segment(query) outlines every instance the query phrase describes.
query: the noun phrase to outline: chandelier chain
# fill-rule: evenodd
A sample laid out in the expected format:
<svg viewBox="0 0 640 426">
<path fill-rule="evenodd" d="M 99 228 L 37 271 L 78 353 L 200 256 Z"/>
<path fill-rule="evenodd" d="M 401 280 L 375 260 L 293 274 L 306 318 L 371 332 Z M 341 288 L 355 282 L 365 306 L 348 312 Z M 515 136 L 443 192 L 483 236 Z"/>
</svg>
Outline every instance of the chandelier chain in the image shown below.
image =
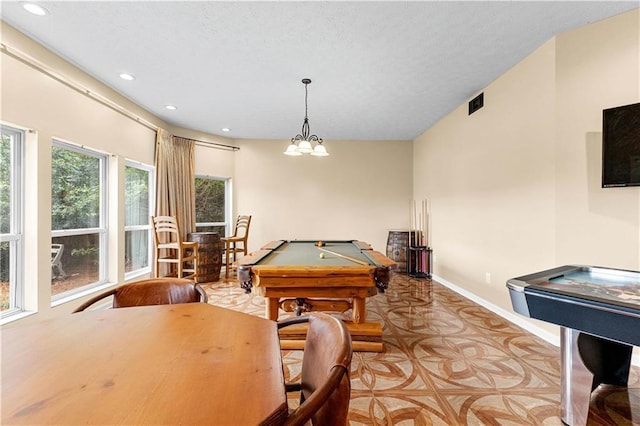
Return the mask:
<svg viewBox="0 0 640 426">
<path fill-rule="evenodd" d="M 308 119 L 308 83 L 305 83 L 305 119 Z"/>
</svg>

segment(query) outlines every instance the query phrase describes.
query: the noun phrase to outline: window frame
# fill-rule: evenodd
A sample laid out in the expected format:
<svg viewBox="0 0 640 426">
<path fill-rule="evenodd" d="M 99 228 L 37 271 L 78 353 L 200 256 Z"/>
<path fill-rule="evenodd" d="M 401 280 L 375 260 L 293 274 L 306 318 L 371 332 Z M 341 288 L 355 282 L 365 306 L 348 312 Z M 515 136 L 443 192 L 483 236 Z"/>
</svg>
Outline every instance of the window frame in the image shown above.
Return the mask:
<svg viewBox="0 0 640 426">
<path fill-rule="evenodd" d="M 9 233 L 0 235 L 0 242 L 8 242 L 10 246 L 9 271 L 9 308 L 0 314 L 0 319 L 5 319 L 25 311 L 24 252 L 24 230 L 25 196 L 24 192 L 25 184 L 25 130 L 2 124 L 0 130 L 3 135 L 7 134 L 11 137 L 10 172 L 10 218 Z"/>
<path fill-rule="evenodd" d="M 100 198 L 98 227 L 88 228 L 82 228 L 63 230 L 55 230 L 51 229 L 51 238 L 82 235 L 97 235 L 99 243 L 98 272 L 98 280 L 55 295 L 51 295 L 51 306 L 55 306 L 60 301 L 84 292 L 95 287 L 102 285 L 108 282 L 107 276 L 108 266 L 108 237 L 109 229 L 108 225 L 109 221 L 108 211 L 109 199 L 109 183 L 108 179 L 109 163 L 109 154 L 62 141 L 58 139 L 52 139 L 52 149 L 57 148 L 64 149 L 99 159 L 99 166 Z M 52 159 L 52 169 L 54 167 Z"/>
<path fill-rule="evenodd" d="M 151 215 L 153 215 L 155 210 L 155 167 L 151 166 L 131 160 L 125 160 L 125 181 L 126 179 L 126 168 L 129 167 L 147 171 L 148 173 L 148 178 L 149 198 L 148 203 L 150 212 L 147 225 L 124 225 L 125 239 L 126 242 L 126 231 L 148 230 L 148 263 L 146 267 L 130 271 L 124 274 L 125 280 L 129 280 L 140 275 L 151 273 L 152 268 L 154 243 L 153 236 L 153 230 L 151 222 Z M 126 213 L 126 204 L 124 207 Z"/>
</svg>

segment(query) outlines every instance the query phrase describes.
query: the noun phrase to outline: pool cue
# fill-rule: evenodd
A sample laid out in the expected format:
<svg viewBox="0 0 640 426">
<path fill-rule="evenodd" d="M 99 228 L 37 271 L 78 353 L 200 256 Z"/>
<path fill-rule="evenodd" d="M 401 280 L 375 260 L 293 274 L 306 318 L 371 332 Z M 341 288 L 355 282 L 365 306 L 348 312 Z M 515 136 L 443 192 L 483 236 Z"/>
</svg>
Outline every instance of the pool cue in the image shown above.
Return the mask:
<svg viewBox="0 0 640 426">
<path fill-rule="evenodd" d="M 414 230 L 414 246 L 417 247 L 420 245 L 420 239 L 419 220 L 420 222 L 419 212 L 417 206 L 417 201 L 415 205 Z"/>
<path fill-rule="evenodd" d="M 428 201 L 426 198 L 424 201 L 424 243 L 425 247 L 429 247 L 428 240 L 429 236 L 428 225 L 429 218 L 428 207 Z"/>
<path fill-rule="evenodd" d="M 414 202 L 413 198 L 410 202 L 410 224 L 407 239 L 407 246 L 410 247 L 413 245 L 412 234 L 414 222 Z"/>
<path fill-rule="evenodd" d="M 423 250 L 420 256 L 420 272 L 425 273 L 426 271 L 426 258 L 427 250 L 426 252 L 427 244 L 426 240 L 427 230 L 426 223 L 427 217 L 427 213 L 426 200 L 422 200 L 422 222 L 420 225 L 422 229 L 422 233 L 421 238 L 420 245 L 424 246 L 425 250 Z"/>
<path fill-rule="evenodd" d="M 318 247 L 317 247 L 319 250 L 335 255 L 339 257 L 344 258 L 358 264 L 367 266 L 370 264 L 368 263 L 348 256 L 335 252 L 325 249 Z"/>
</svg>

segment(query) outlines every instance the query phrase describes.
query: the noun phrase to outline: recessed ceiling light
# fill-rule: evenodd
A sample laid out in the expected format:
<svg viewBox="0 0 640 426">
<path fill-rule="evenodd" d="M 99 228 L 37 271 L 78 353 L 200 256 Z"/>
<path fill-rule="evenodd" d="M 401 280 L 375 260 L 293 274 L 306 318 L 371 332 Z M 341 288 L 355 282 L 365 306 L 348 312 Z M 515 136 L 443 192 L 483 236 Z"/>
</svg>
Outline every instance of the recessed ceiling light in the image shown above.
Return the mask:
<svg viewBox="0 0 640 426">
<path fill-rule="evenodd" d="M 35 15 L 42 16 L 48 15 L 48 11 L 44 8 L 34 3 L 24 2 L 20 3 L 24 9 L 31 13 Z"/>
<path fill-rule="evenodd" d="M 165 105 L 165 108 L 169 110 L 177 110 L 177 107 L 174 105 Z"/>
<path fill-rule="evenodd" d="M 121 79 L 129 81 L 135 80 L 135 76 L 132 75 L 127 73 L 121 73 L 120 76 Z"/>
<path fill-rule="evenodd" d="M 228 128 L 225 127 L 225 128 L 220 129 L 224 132 L 228 132 L 232 129 Z"/>
</svg>

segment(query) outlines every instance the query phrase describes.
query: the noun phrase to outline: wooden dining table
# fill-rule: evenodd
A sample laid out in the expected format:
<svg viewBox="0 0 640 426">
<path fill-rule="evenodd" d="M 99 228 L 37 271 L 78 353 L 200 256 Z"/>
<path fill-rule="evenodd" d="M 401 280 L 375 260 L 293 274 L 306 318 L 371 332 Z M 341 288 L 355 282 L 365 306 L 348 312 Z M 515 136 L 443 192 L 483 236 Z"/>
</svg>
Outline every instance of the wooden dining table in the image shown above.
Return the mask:
<svg viewBox="0 0 640 426">
<path fill-rule="evenodd" d="M 87 311 L 27 325 L 18 325 L 2 329 L 2 375 L 1 424 L 151 424 L 266 425 L 282 423 L 288 412 L 277 327 L 273 321 L 202 303 L 190 303 Z"/>
</svg>

